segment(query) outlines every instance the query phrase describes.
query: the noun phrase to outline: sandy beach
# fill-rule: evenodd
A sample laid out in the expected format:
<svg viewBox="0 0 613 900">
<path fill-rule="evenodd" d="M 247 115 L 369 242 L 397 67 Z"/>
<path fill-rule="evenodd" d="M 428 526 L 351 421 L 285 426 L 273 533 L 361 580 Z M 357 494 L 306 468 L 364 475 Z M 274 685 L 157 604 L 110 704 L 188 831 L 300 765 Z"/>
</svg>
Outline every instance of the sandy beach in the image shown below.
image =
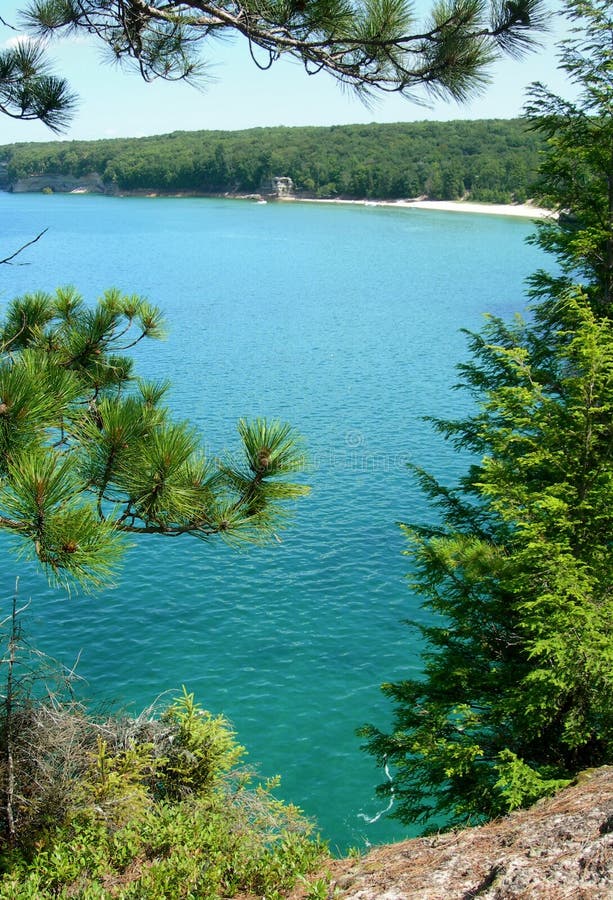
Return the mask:
<svg viewBox="0 0 613 900">
<path fill-rule="evenodd" d="M 493 204 L 475 203 L 467 201 L 426 201 L 416 200 L 414 201 L 399 201 L 392 205 L 398 205 L 424 209 L 441 211 L 500 215 L 536 219 L 548 218 L 555 215 L 552 211 L 537 207 L 530 204 Z"/>
<path fill-rule="evenodd" d="M 556 214 L 551 211 L 528 204 L 495 204 L 477 203 L 466 201 L 436 201 L 416 199 L 412 200 L 379 201 L 361 200 L 321 199 L 302 199 L 298 202 L 329 203 L 349 203 L 358 205 L 421 209 L 436 211 L 509 216 L 533 219 L 553 218 Z"/>
</svg>

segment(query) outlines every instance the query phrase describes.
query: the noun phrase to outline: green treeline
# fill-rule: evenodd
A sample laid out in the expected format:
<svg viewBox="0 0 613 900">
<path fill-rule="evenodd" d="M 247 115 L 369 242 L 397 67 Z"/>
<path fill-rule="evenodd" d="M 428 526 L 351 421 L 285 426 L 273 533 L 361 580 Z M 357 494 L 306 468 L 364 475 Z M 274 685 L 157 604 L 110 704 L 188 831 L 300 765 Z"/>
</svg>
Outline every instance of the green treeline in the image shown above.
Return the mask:
<svg viewBox="0 0 613 900">
<path fill-rule="evenodd" d="M 60 175 L 82 177 L 96 171 L 110 189 L 208 193 L 229 192 L 235 193 L 264 191 L 271 176 L 291 176 L 297 192 L 319 197 L 404 198 L 425 195 L 432 199 L 454 199 L 465 197 L 484 202 L 521 202 L 530 197 L 543 140 L 520 120 L 485 120 L 481 121 L 425 122 L 317 127 L 281 127 L 231 131 L 178 132 L 145 138 L 17 144 L 0 147 L 0 161 L 5 161 L 8 184 L 32 175 Z"/>
</svg>

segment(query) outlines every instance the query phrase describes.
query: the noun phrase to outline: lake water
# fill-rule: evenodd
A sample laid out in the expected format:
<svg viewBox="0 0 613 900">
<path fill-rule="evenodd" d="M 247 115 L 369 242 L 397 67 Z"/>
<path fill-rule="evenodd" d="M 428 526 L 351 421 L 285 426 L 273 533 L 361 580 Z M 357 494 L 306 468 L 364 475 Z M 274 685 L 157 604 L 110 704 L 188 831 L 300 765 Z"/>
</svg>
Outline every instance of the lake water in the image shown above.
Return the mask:
<svg viewBox="0 0 613 900">
<path fill-rule="evenodd" d="M 31 598 L 26 631 L 41 650 L 70 665 L 80 653 L 81 695 L 140 709 L 163 692 L 186 685 L 208 709 L 228 715 L 262 775 L 282 775 L 281 794 L 317 819 L 322 834 L 337 850 L 409 836 L 407 828 L 378 814 L 383 804 L 373 791 L 384 776 L 360 749 L 354 729 L 367 721 L 386 727 L 391 711 L 378 685 L 419 672 L 418 645 L 403 620 L 417 615 L 417 602 L 406 586 L 407 561 L 397 521 L 421 521 L 431 516 L 405 468 L 408 460 L 419 462 L 444 480 L 452 480 L 464 465 L 420 419 L 426 414 L 454 416 L 466 411 L 466 397 L 452 391 L 455 364 L 466 355 L 461 328 L 478 329 L 485 311 L 507 316 L 524 307 L 522 280 L 545 259 L 523 241 L 534 229 L 530 222 L 499 217 L 374 207 L 255 203 L 204 199 L 141 199 L 0 194 L 0 258 L 48 227 L 48 233 L 10 266 L 0 266 L 0 299 L 3 303 L 22 292 L 73 283 L 90 301 L 110 286 L 145 295 L 165 310 L 170 332 L 166 342 L 138 346 L 139 373 L 173 379 L 172 403 L 179 417 L 193 420 L 211 454 L 236 447 L 234 424 L 239 417 L 266 416 L 290 421 L 306 438 L 312 495 L 297 505 L 294 523 L 273 546 L 237 552 L 221 544 L 148 538 L 128 553 L 117 587 L 93 596 L 65 596 L 47 586 L 42 577 L 4 551 L 0 563 L 0 593 L 6 610 L 18 574 L 22 599 Z"/>
</svg>

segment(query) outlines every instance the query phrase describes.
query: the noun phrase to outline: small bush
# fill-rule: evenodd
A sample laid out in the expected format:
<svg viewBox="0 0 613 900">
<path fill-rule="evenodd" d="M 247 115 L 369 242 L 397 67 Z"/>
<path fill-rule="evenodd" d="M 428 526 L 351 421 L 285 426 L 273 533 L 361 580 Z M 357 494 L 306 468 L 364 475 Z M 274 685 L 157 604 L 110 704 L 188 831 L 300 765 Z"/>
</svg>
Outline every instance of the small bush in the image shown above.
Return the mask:
<svg viewBox="0 0 613 900">
<path fill-rule="evenodd" d="M 0 825 L 0 900 L 40 900 L 77 897 L 86 900 L 105 898 L 226 898 L 243 891 L 269 896 L 287 889 L 321 862 L 325 847 L 311 836 L 312 827 L 299 810 L 276 799 L 272 792 L 279 779 L 262 784 L 241 763 L 244 752 L 227 720 L 204 711 L 185 689 L 159 716 L 151 709 L 136 718 L 114 715 L 96 718 L 73 699 L 59 700 L 57 694 L 46 693 L 42 698 L 15 690 L 15 659 L 9 661 L 8 701 L 0 711 L 0 777 L 5 798 Z"/>
</svg>

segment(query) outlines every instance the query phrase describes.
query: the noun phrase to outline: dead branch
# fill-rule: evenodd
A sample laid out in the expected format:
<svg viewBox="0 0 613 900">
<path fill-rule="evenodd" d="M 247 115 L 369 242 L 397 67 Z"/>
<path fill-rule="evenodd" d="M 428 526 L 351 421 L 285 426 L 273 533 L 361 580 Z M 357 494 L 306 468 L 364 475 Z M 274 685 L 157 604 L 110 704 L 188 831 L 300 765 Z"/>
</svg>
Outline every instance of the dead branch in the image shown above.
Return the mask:
<svg viewBox="0 0 613 900">
<path fill-rule="evenodd" d="M 35 238 L 29 241 L 23 245 L 11 255 L 3 259 L 0 259 L 0 264 L 6 264 L 10 265 L 14 264 L 13 261 L 18 255 L 28 247 L 32 245 L 38 241 L 48 230 L 48 228 L 46 228 L 38 234 Z M 17 263 L 17 265 L 29 265 L 29 263 Z"/>
</svg>

